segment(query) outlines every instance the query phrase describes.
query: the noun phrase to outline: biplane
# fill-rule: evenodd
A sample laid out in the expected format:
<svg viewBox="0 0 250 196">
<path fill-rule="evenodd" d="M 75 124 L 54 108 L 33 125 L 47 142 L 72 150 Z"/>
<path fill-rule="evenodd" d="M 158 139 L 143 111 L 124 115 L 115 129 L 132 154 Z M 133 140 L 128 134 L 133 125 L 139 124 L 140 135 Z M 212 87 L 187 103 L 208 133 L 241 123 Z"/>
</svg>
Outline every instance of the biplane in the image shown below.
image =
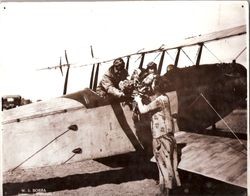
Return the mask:
<svg viewBox="0 0 250 196">
<path fill-rule="evenodd" d="M 149 53 L 160 52 L 161 56 L 158 71 L 162 78 L 170 83 L 165 90 L 170 99 L 172 112 L 175 123 L 175 135 L 178 143 L 185 143 L 179 165 L 180 169 L 199 174 L 247 189 L 247 158 L 246 139 L 239 139 L 233 131 L 232 135 L 236 138 L 222 137 L 214 134 L 218 131 L 208 129 L 236 109 L 242 101 L 246 101 L 247 95 L 247 73 L 246 68 L 234 60 L 229 63 L 199 64 L 205 43 L 242 35 L 246 33 L 246 25 L 236 27 L 188 39 L 180 43 L 171 45 L 165 45 L 153 50 L 144 50 L 121 57 L 128 60 L 125 68 L 129 69 L 129 58 L 134 55 L 141 55 L 141 60 L 139 65 L 142 69 L 144 57 Z M 47 101 L 41 101 L 2 112 L 3 164 L 2 171 L 14 173 L 20 169 L 24 169 L 56 165 L 70 164 L 74 162 L 111 156 L 137 151 L 150 153 L 151 142 L 150 131 L 150 126 L 146 121 L 137 123 L 133 120 L 131 108 L 119 100 L 112 102 L 104 102 L 95 92 L 97 82 L 99 66 L 103 63 L 113 61 L 113 58 L 105 61 L 98 61 L 94 63 L 89 88 L 70 94 L 66 94 L 67 81 L 65 86 L 64 95 Z M 179 68 L 178 63 L 181 50 L 195 45 L 199 47 L 196 62 L 193 66 Z M 172 49 L 177 50 L 173 69 L 164 74 L 161 74 L 165 54 Z M 67 67 L 67 80 L 70 65 L 67 61 L 65 65 L 60 64 L 57 68 Z M 204 135 L 204 129 L 208 134 Z"/>
</svg>

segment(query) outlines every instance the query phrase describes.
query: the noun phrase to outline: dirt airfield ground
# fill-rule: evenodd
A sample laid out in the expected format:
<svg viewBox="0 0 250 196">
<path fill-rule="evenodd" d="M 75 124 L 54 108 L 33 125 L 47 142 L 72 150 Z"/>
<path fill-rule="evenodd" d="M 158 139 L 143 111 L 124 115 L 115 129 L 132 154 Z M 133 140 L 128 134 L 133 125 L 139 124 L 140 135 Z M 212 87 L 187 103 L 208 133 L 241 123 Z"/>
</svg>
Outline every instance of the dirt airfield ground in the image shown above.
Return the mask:
<svg viewBox="0 0 250 196">
<path fill-rule="evenodd" d="M 123 155 L 96 160 L 92 160 L 57 166 L 25 170 L 18 170 L 13 173 L 9 172 L 3 174 L 3 195 L 51 195 L 59 196 L 63 195 L 84 196 L 101 195 L 105 196 L 118 195 L 127 195 L 132 196 L 139 195 L 148 196 L 155 195 L 158 191 L 157 178 L 158 180 L 157 168 L 155 164 L 144 160 L 144 158 L 134 153 Z M 198 195 L 235 196 L 244 196 L 248 194 L 246 189 L 240 188 L 198 175 L 188 173 L 184 171 L 180 171 L 182 183 L 182 187 L 173 191 L 171 195 L 190 195 L 194 196 Z M 247 119 L 246 110 L 236 110 L 224 119 L 232 129 L 239 133 L 246 133 L 247 127 Z M 217 122 L 217 128 L 225 132 L 226 128 L 222 122 Z"/>
</svg>

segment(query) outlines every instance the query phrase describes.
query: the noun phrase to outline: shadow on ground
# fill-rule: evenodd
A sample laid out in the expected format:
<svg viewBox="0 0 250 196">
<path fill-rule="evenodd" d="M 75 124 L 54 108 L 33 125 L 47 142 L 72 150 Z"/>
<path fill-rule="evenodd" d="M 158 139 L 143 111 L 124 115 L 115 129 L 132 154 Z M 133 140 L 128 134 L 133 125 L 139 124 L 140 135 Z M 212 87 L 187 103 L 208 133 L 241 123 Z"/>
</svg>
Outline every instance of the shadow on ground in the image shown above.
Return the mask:
<svg viewBox="0 0 250 196">
<path fill-rule="evenodd" d="M 3 185 L 3 191 L 4 195 L 16 195 L 20 193 L 35 193 L 32 191 L 41 190 L 46 190 L 47 193 L 51 192 L 76 189 L 89 186 L 95 187 L 100 185 L 107 184 L 118 184 L 126 182 L 147 179 L 158 179 L 158 172 L 156 164 L 149 162 L 144 159 L 140 157 L 136 158 L 135 154 L 131 154 L 127 155 L 118 156 L 104 159 L 99 159 L 98 161 L 113 167 L 123 167 L 119 169 L 112 169 L 107 171 L 103 171 L 95 173 L 90 173 L 70 175 L 64 177 L 60 177 L 44 179 L 19 183 L 7 183 Z"/>
<path fill-rule="evenodd" d="M 3 191 L 4 195 L 17 195 L 21 193 L 26 193 L 30 194 L 35 193 L 39 190 L 39 192 L 45 192 L 49 194 L 54 192 L 68 190 L 75 190 L 86 187 L 95 187 L 107 184 L 118 184 L 143 180 L 146 179 L 151 179 L 158 180 L 158 170 L 156 164 L 148 161 L 144 157 L 134 153 L 122 155 L 95 160 L 110 167 L 110 170 L 93 173 L 75 174 L 62 177 L 58 177 L 18 183 L 7 183 L 3 184 Z M 231 185 L 212 179 L 199 175 L 180 170 L 179 169 L 182 185 L 180 188 L 174 189 L 171 193 L 172 196 L 196 196 L 200 195 L 207 196 L 247 196 L 247 189 L 242 188 Z M 181 150 L 186 144 L 179 144 L 178 147 L 179 154 Z M 157 187 L 156 183 L 153 187 Z"/>
</svg>

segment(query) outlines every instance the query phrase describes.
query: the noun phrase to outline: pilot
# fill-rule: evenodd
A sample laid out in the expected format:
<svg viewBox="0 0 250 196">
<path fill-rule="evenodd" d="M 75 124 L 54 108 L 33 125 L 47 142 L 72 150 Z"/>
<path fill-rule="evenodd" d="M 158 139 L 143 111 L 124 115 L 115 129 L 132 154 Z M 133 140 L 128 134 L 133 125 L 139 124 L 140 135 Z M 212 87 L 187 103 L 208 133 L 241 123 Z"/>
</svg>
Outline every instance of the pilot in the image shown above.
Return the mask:
<svg viewBox="0 0 250 196">
<path fill-rule="evenodd" d="M 119 87 L 119 83 L 127 78 L 128 74 L 127 70 L 125 68 L 125 64 L 122 58 L 119 58 L 114 60 L 113 64 L 107 71 L 103 76 L 96 90 L 96 93 L 100 96 L 104 98 L 113 97 L 120 98 L 125 96 L 123 92 L 121 91 Z"/>
<path fill-rule="evenodd" d="M 134 100 L 137 102 L 139 111 L 142 114 L 148 113 L 151 117 L 151 131 L 153 138 L 152 145 L 153 143 L 153 149 L 154 157 L 156 161 L 158 167 L 159 173 L 159 179 L 160 191 L 159 195 L 169 195 L 169 190 L 176 186 L 180 186 L 181 184 L 179 176 L 177 169 L 178 162 L 177 161 L 177 144 L 174 135 L 174 128 L 173 121 L 171 115 L 169 98 L 163 91 L 165 83 L 158 76 L 152 81 L 151 86 L 152 92 L 149 93 L 150 99 L 150 103 L 143 105 L 141 96 L 135 96 Z"/>
<path fill-rule="evenodd" d="M 157 67 L 156 63 L 153 62 L 149 62 L 151 63 L 148 63 L 146 67 L 147 67 L 146 69 L 142 68 L 138 68 L 134 70 L 131 76 L 131 80 L 134 82 L 134 86 L 136 86 L 136 87 L 141 85 L 143 81 L 148 75 L 153 74 L 151 75 L 156 75 L 157 73 Z"/>
<path fill-rule="evenodd" d="M 152 73 L 156 74 L 157 72 L 157 64 L 153 62 L 149 62 L 146 67 L 147 67 L 146 70 L 148 74 Z"/>
<path fill-rule="evenodd" d="M 141 73 L 140 74 L 140 81 L 143 81 L 147 76 L 151 74 L 156 75 L 157 73 L 157 64 L 153 62 L 149 62 L 146 66 L 146 69 L 143 69 Z"/>
<path fill-rule="evenodd" d="M 151 62 L 147 64 L 147 67 L 144 72 L 141 76 L 140 81 L 141 79 L 140 85 L 141 83 L 141 89 L 139 90 L 143 91 L 145 90 L 150 92 L 151 86 L 152 81 L 158 76 L 157 71 L 157 64 L 153 62 Z"/>
</svg>

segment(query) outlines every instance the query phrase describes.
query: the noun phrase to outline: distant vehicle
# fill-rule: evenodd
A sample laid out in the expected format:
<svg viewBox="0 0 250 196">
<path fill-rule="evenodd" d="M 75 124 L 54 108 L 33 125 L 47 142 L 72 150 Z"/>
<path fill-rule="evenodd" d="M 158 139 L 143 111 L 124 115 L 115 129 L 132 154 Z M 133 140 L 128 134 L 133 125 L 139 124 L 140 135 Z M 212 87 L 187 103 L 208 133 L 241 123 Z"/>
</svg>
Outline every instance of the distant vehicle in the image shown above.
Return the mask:
<svg viewBox="0 0 250 196">
<path fill-rule="evenodd" d="M 2 99 L 2 111 L 5 110 L 11 109 L 17 107 L 17 106 L 21 106 L 22 97 L 19 95 L 5 95 L 7 96 L 3 96 Z"/>
<path fill-rule="evenodd" d="M 29 99 L 22 98 L 20 95 L 7 95 L 2 97 L 2 111 L 4 110 L 8 110 L 14 108 L 18 106 L 20 106 L 32 103 L 33 102 Z"/>
</svg>

